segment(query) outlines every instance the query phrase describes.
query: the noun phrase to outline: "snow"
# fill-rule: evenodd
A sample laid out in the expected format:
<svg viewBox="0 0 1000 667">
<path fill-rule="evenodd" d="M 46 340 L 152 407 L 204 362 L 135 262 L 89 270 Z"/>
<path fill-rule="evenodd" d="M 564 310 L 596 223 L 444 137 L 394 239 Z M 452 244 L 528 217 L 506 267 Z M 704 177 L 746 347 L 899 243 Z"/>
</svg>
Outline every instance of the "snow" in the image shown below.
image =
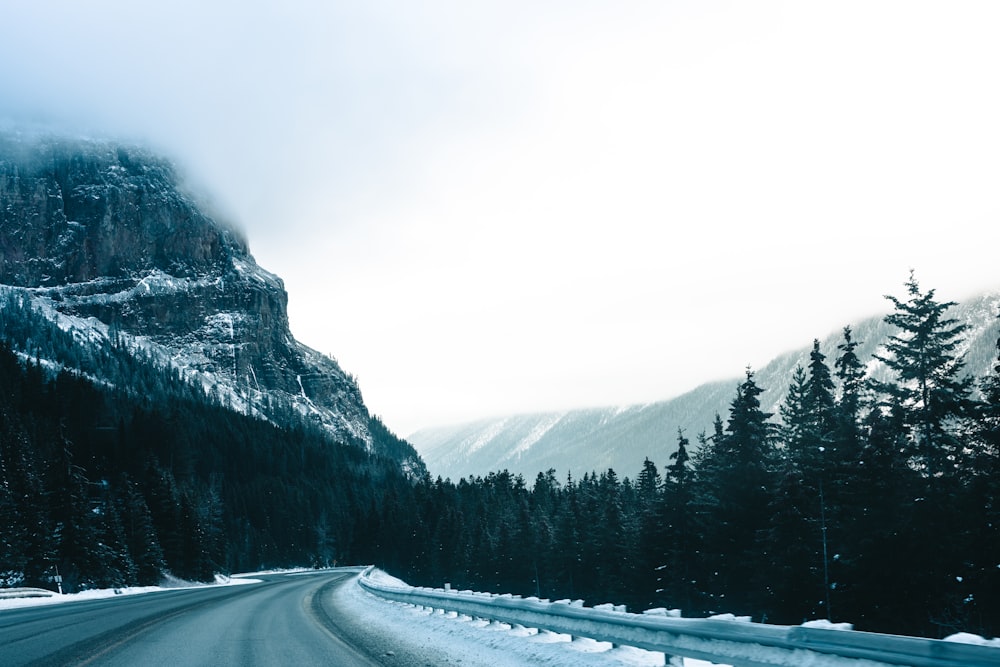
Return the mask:
<svg viewBox="0 0 1000 667">
<path fill-rule="evenodd" d="M 252 314 L 236 310 L 214 312 L 206 316 L 199 327 L 189 335 L 180 336 L 166 342 L 124 331 L 116 332 L 117 339 L 134 354 L 149 358 L 153 364 L 177 373 L 185 382 L 216 398 L 238 412 L 267 420 L 270 416 L 261 410 L 264 395 L 268 393 L 290 402 L 300 415 L 320 424 L 338 440 L 346 434 L 363 442 L 370 452 L 372 445 L 371 437 L 367 430 L 367 416 L 359 415 L 355 418 L 328 404 L 319 405 L 307 396 L 300 378 L 298 393 L 275 388 L 262 391 L 253 368 L 241 378 L 237 362 L 236 331 L 245 327 Z M 62 312 L 75 307 L 117 303 L 124 304 L 139 296 L 185 293 L 217 287 L 222 282 L 222 277 L 179 278 L 159 270 L 153 270 L 137 281 L 102 278 L 55 287 L 19 288 L 0 286 L 0 297 L 25 302 L 63 331 L 71 333 L 81 347 L 104 348 L 110 344 L 111 332 L 108 326 L 94 317 L 83 317 Z M 249 262 L 233 260 L 236 270 L 249 278 L 281 288 L 281 280 Z M 316 366 L 319 372 L 341 373 L 334 363 L 332 367 L 318 353 L 296 342 L 290 336 L 287 341 L 302 354 L 307 365 Z M 64 369 L 62 364 L 42 359 L 55 373 Z"/>
<path fill-rule="evenodd" d="M 367 592 L 357 585 L 342 587 L 334 594 L 338 608 L 349 610 L 355 618 L 378 634 L 383 634 L 418 651 L 422 648 L 448 654 L 449 661 L 473 666 L 512 667 L 527 665 L 544 665 L 548 667 L 604 666 L 639 667 L 665 664 L 664 654 L 630 647 L 613 647 L 607 643 L 478 619 L 452 613 L 448 614 L 382 599 Z M 372 571 L 369 580 L 386 587 L 410 589 L 408 584 L 377 569 Z M 686 658 L 680 663 L 686 667 L 706 667 L 712 663 Z"/>
<path fill-rule="evenodd" d="M 608 643 L 472 618 L 451 613 L 434 612 L 408 605 L 386 601 L 368 593 L 355 583 L 340 587 L 334 595 L 337 607 L 347 612 L 375 634 L 392 637 L 393 643 L 406 646 L 416 652 L 438 657 L 447 655 L 452 663 L 459 662 L 465 666 L 518 667 L 525 665 L 543 665 L 547 667 L 645 667 L 665 664 L 664 654 L 628 647 L 613 647 Z M 144 594 L 195 586 L 227 586 L 260 583 L 256 576 L 268 574 L 302 575 L 315 574 L 315 570 L 301 568 L 289 570 L 272 570 L 235 574 L 230 577 L 217 576 L 216 584 L 196 584 L 179 580 L 166 581 L 159 586 L 93 590 L 74 594 L 0 600 L 0 610 L 32 606 L 59 604 L 126 595 Z M 376 569 L 370 578 L 381 585 L 408 589 L 410 585 Z M 709 667 L 712 663 L 684 658 L 683 667 Z"/>
<path fill-rule="evenodd" d="M 841 622 L 839 623 L 832 622 L 824 619 L 817 619 L 819 620 L 808 621 L 801 624 L 802 627 L 815 628 L 830 630 L 834 630 L 849 631 L 853 630 L 853 624 Z"/>
<path fill-rule="evenodd" d="M 189 582 L 173 578 L 166 579 L 161 585 L 156 586 L 126 587 L 111 589 L 95 589 L 72 594 L 60 594 L 54 593 L 50 596 L 44 597 L 0 598 L 0 610 L 36 606 L 71 603 L 80 601 L 114 597 L 122 595 L 132 595 L 152 593 L 181 588 L 207 587 L 241 585 L 260 583 L 259 579 L 249 578 L 245 575 L 226 577 L 217 574 L 215 584 L 204 584 Z"/>
<path fill-rule="evenodd" d="M 333 594 L 335 606 L 350 615 L 377 637 L 391 637 L 394 645 L 416 655 L 425 655 L 472 667 L 516 667 L 529 664 L 551 667 L 644 667 L 667 664 L 688 667 L 709 667 L 714 663 L 688 658 L 666 663 L 664 654 L 625 646 L 614 647 L 608 643 L 480 619 L 385 600 L 369 593 L 359 586 L 356 579 L 351 585 L 341 586 Z M 52 594 L 48 597 L 0 598 L 0 610 L 150 593 L 181 588 L 242 585 L 261 583 L 256 577 L 268 574 L 281 574 L 292 576 L 316 574 L 314 569 L 298 568 L 287 570 L 271 570 L 235 574 L 230 577 L 217 576 L 215 584 L 199 584 L 170 578 L 158 586 L 94 590 L 68 595 Z M 968 633 L 958 633 L 947 637 L 945 641 L 1000 648 L 1000 639 L 989 639 Z M 369 580 L 384 588 L 411 589 L 408 584 L 376 568 L 369 575 Z M 816 620 L 803 623 L 803 627 L 851 631 L 851 624 Z M 648 613 L 675 616 L 677 610 L 655 609 Z M 722 614 L 716 618 L 731 620 L 745 620 L 740 617 Z M 844 664 L 834 657 L 830 664 Z M 827 664 L 824 659 L 809 664 Z M 619 611 L 611 605 L 608 611 Z M 567 605 L 579 602 L 566 600 Z"/>
<path fill-rule="evenodd" d="M 946 637 L 944 641 L 968 644 L 995 647 L 1000 648 L 1000 638 L 987 639 L 981 636 L 968 633 L 960 632 Z"/>
<path fill-rule="evenodd" d="M 519 442 L 511 453 L 514 456 L 518 456 L 527 451 L 535 444 L 541 440 L 565 415 L 565 413 L 560 413 L 540 422 L 533 427 L 530 433 Z"/>
<path fill-rule="evenodd" d="M 467 455 L 475 452 L 481 449 L 498 436 L 504 429 L 508 420 L 504 419 L 491 425 L 487 430 L 479 434 L 478 437 L 464 441 L 459 446 L 459 450 Z"/>
</svg>

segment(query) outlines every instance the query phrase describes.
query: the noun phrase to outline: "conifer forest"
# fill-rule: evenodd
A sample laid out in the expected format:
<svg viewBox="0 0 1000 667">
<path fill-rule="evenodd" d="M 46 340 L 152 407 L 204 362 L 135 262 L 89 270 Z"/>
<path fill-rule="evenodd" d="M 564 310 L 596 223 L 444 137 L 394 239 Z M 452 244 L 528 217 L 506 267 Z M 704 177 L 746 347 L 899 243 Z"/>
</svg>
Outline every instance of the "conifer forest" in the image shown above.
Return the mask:
<svg viewBox="0 0 1000 667">
<path fill-rule="evenodd" d="M 969 377 L 962 362 L 964 324 L 948 316 L 950 306 L 911 278 L 885 318 L 896 330 L 873 359 L 858 358 L 853 331 L 845 326 L 836 357 L 827 358 L 815 343 L 807 363 L 795 370 L 777 415 L 762 410 L 752 368 L 735 388 L 729 410 L 696 434 L 664 428 L 666 460 L 646 459 L 634 480 L 604 469 L 574 479 L 555 470 L 540 471 L 533 480 L 498 470 L 455 481 L 401 469 L 397 461 L 349 442 L 338 442 L 292 417 L 284 424 L 238 413 L 168 372 L 111 347 L 100 360 L 78 360 L 79 347 L 29 309 L 6 301 L 0 315 L 0 586 L 49 586 L 58 572 L 68 590 L 155 583 L 167 572 L 184 579 L 209 580 L 214 574 L 270 567 L 372 563 L 414 585 L 430 585 L 627 605 L 631 612 L 653 607 L 680 608 L 686 617 L 728 612 L 768 623 L 795 623 L 820 618 L 851 622 L 859 630 L 938 637 L 961 631 L 995 637 L 1000 630 L 1000 356 L 986 377 Z M 371 429 L 385 453 L 400 441 L 375 417 Z M 889 370 L 885 380 L 868 376 L 873 364 Z"/>
</svg>

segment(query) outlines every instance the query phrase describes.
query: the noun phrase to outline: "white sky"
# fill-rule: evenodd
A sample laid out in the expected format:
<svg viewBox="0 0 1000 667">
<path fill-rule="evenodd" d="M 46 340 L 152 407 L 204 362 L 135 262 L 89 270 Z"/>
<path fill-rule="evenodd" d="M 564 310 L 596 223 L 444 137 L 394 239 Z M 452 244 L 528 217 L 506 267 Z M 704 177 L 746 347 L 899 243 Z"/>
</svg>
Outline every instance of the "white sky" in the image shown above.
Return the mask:
<svg viewBox="0 0 1000 667">
<path fill-rule="evenodd" d="M 0 116 L 34 119 L 153 142 L 187 169 L 246 232 L 258 263 L 286 280 L 293 333 L 358 376 L 368 407 L 404 437 L 418 428 L 507 413 L 659 400 L 719 377 L 733 377 L 861 317 L 887 311 L 886 293 L 901 295 L 910 269 L 943 299 L 956 300 L 1000 285 L 996 259 L 1000 231 L 1000 2 L 953 2 L 453 1 L 335 3 L 303 0 L 140 3 L 123 0 L 7 0 L 0 23 Z"/>
</svg>

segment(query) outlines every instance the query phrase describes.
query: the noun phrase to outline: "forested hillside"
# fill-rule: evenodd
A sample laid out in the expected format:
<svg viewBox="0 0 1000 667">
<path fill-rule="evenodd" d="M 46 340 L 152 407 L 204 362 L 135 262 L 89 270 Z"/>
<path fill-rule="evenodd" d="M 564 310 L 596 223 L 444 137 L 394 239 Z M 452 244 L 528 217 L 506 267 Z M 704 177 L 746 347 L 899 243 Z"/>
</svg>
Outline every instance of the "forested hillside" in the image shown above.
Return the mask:
<svg viewBox="0 0 1000 667">
<path fill-rule="evenodd" d="M 730 612 L 781 624 L 827 617 L 873 631 L 938 636 L 964 631 L 991 636 L 1000 632 L 1000 370 L 995 347 L 993 369 L 983 377 L 966 376 L 963 363 L 965 325 L 947 315 L 952 304 L 939 302 L 911 278 L 887 319 L 898 333 L 885 340 L 879 360 L 891 371 L 885 380 L 866 375 L 872 360 L 858 357 L 859 340 L 846 328 L 834 357 L 828 359 L 815 343 L 807 364 L 797 367 L 776 415 L 762 410 L 756 375 L 748 368 L 727 412 L 696 434 L 676 433 L 677 451 L 658 465 L 647 458 L 635 479 L 622 478 L 611 468 L 575 478 L 552 469 L 530 481 L 505 471 L 451 481 L 426 479 L 385 501 L 376 561 L 412 582 L 561 598 L 584 598 L 590 603 L 627 603 L 636 609 L 658 606 L 680 607 L 687 615 Z"/>
<path fill-rule="evenodd" d="M 211 580 L 214 574 L 268 567 L 371 561 L 374 557 L 363 517 L 381 505 L 382 495 L 410 483 L 395 458 L 374 453 L 407 449 L 374 417 L 371 427 L 376 446 L 369 451 L 355 442 L 335 442 L 321 425 L 311 427 L 290 412 L 282 423 L 242 414 L 167 370 L 114 345 L 104 348 L 74 346 L 72 334 L 62 331 L 37 314 L 8 302 L 0 311 L 0 429 L 0 586 L 23 585 L 53 587 L 52 576 L 61 575 L 66 592 L 89 588 L 159 583 L 166 573 L 190 580 Z M 13 351 L 10 339 L 35 351 L 35 356 Z M 101 380 L 81 373 L 78 368 L 103 369 Z M 54 357 L 77 363 L 73 371 L 51 362 Z M 35 339 L 15 336 L 29 331 Z"/>
</svg>

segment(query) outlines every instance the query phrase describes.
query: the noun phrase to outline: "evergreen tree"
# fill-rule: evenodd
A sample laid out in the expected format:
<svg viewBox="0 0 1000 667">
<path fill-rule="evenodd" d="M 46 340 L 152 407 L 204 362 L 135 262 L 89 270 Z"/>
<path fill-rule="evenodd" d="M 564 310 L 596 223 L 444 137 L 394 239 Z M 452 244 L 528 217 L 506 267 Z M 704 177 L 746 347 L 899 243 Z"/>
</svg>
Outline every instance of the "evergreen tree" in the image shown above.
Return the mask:
<svg viewBox="0 0 1000 667">
<path fill-rule="evenodd" d="M 935 298 L 934 289 L 922 294 L 912 273 L 906 285 L 909 298 L 905 301 L 889 296 L 896 309 L 884 319 L 899 329 L 886 343 L 886 354 L 877 356 L 895 373 L 896 382 L 877 384 L 878 391 L 892 399 L 894 409 L 900 411 L 905 427 L 905 448 L 909 464 L 923 475 L 907 490 L 912 502 L 913 529 L 908 531 L 911 568 L 923 575 L 923 584 L 910 605 L 924 610 L 930 620 L 944 632 L 953 631 L 964 611 L 965 587 L 960 584 L 969 576 L 967 554 L 975 539 L 969 517 L 961 511 L 968 484 L 973 473 L 974 453 L 971 420 L 975 413 L 975 404 L 971 398 L 972 378 L 964 374 L 964 356 L 960 351 L 967 325 L 945 315 L 954 302 L 940 303 Z M 951 539 L 941 540 L 940 535 L 949 535 Z"/>
<path fill-rule="evenodd" d="M 890 337 L 885 347 L 887 353 L 875 356 L 896 374 L 896 382 L 876 383 L 877 389 L 884 394 L 897 398 L 904 411 L 907 425 L 912 428 L 910 444 L 913 462 L 928 476 L 953 475 L 959 471 L 966 451 L 965 426 L 972 409 L 970 396 L 973 379 L 963 374 L 964 359 L 959 350 L 968 326 L 946 316 L 946 312 L 955 302 L 936 302 L 934 289 L 922 294 L 912 273 L 906 284 L 908 299 L 904 301 L 890 295 L 885 296 L 895 305 L 895 311 L 884 318 L 886 322 L 898 328 L 898 333 Z"/>
<path fill-rule="evenodd" d="M 829 593 L 832 607 L 827 609 L 828 615 L 835 611 L 843 616 L 841 598 L 850 594 L 852 585 L 850 573 L 851 555 L 857 553 L 859 527 L 866 521 L 872 498 L 871 474 L 877 469 L 872 466 L 872 451 L 868 450 L 867 464 L 862 451 L 866 444 L 862 427 L 865 411 L 869 407 L 865 391 L 866 369 L 856 353 L 859 342 L 854 340 L 851 327 L 843 328 L 843 342 L 836 347 L 840 353 L 835 362 L 836 374 L 840 384 L 840 391 L 835 410 L 835 426 L 825 480 L 825 515 L 831 549 L 827 554 L 825 566 L 829 575 Z"/>
<path fill-rule="evenodd" d="M 147 504 L 141 493 L 134 483 L 126 478 L 122 481 L 121 490 L 122 522 L 125 538 L 131 558 L 135 565 L 136 584 L 144 586 L 159 584 L 166 567 L 163 552 L 159 542 Z"/>
<path fill-rule="evenodd" d="M 695 544 L 692 511 L 692 495 L 689 447 L 690 441 L 684 435 L 682 429 L 677 430 L 677 448 L 670 456 L 671 463 L 666 466 L 666 476 L 657 514 L 661 539 L 659 552 L 662 561 L 656 569 L 659 593 L 666 604 L 684 609 L 691 609 L 695 599 L 690 562 L 695 556 L 691 552 Z M 703 432 L 699 437 L 703 445 L 706 439 Z"/>
<path fill-rule="evenodd" d="M 778 409 L 782 420 L 780 431 L 785 447 L 785 457 L 794 461 L 798 466 L 800 456 L 814 441 L 813 425 L 808 403 L 808 381 L 805 369 L 801 366 L 796 366 L 792 374 L 792 378 L 784 401 Z"/>
<path fill-rule="evenodd" d="M 964 630 L 987 636 L 996 635 L 1000 626 L 1000 569 L 997 565 L 995 555 L 1000 553 L 1000 337 L 996 342 L 997 354 L 992 373 L 982 380 L 980 386 L 982 397 L 977 423 L 977 440 L 975 474 L 969 482 L 959 513 L 966 518 L 971 539 L 968 545 L 968 595 L 963 598 L 966 624 Z"/>
<path fill-rule="evenodd" d="M 764 544 L 767 566 L 766 575 L 761 577 L 768 600 L 767 622 L 796 624 L 808 620 L 828 617 L 825 611 L 826 593 L 824 584 L 822 554 L 820 548 L 820 527 L 812 514 L 817 501 L 813 488 L 807 484 L 802 469 L 790 458 L 784 458 L 777 473 L 778 481 L 769 506 L 769 521 Z"/>
<path fill-rule="evenodd" d="M 554 570 L 558 575 L 557 583 L 560 597 L 578 598 L 580 594 L 581 573 L 583 556 L 581 546 L 581 533 L 586 529 L 583 524 L 578 485 L 568 472 L 555 519 L 555 538 L 558 546 L 553 559 Z"/>
<path fill-rule="evenodd" d="M 762 390 L 755 382 L 753 372 L 747 368 L 745 381 L 738 386 L 736 396 L 732 402 L 725 435 L 714 442 L 708 453 L 699 459 L 698 474 L 699 496 L 699 529 L 702 535 L 701 576 L 708 597 L 705 602 L 713 608 L 723 603 L 735 613 L 763 614 L 760 576 L 762 544 L 768 521 L 775 457 L 773 427 L 768 421 L 771 415 L 761 410 L 759 398 Z"/>
<path fill-rule="evenodd" d="M 818 340 L 814 340 L 808 373 L 801 367 L 796 368 L 782 410 L 785 459 L 778 473 L 779 480 L 771 503 L 768 547 L 772 566 L 771 589 L 778 618 L 794 621 L 796 612 L 810 617 L 829 616 L 828 510 L 826 489 L 835 425 L 834 385 L 824 355 L 820 352 Z"/>
<path fill-rule="evenodd" d="M 825 361 L 825 357 L 820 350 L 819 341 L 814 339 L 812 349 L 810 353 L 809 373 L 805 397 L 807 409 L 810 414 L 816 439 L 816 446 L 829 448 L 835 427 L 835 389 L 830 370 Z"/>
<path fill-rule="evenodd" d="M 855 482 L 862 491 L 855 498 L 851 529 L 835 552 L 838 568 L 837 609 L 842 618 L 850 618 L 858 629 L 903 632 L 903 628 L 926 624 L 926 618 L 914 617 L 927 612 L 919 600 L 919 590 L 925 583 L 922 540 L 916 520 L 916 502 L 920 502 L 919 475 L 908 462 L 909 429 L 906 423 L 905 410 L 895 397 L 889 397 L 887 406 L 868 412 L 863 426 L 865 433 L 864 446 L 857 464 Z"/>
<path fill-rule="evenodd" d="M 664 544 L 664 536 L 660 522 L 659 509 L 661 496 L 662 478 L 655 464 L 647 456 L 636 481 L 636 491 L 638 523 L 638 546 L 635 589 L 649 594 L 650 606 L 659 586 L 657 572 L 662 556 L 659 552 Z"/>
<path fill-rule="evenodd" d="M 862 408 L 864 403 L 865 367 L 855 352 L 860 343 L 854 340 L 850 325 L 843 328 L 844 341 L 836 348 L 841 352 L 835 362 L 836 375 L 840 383 L 840 396 L 837 405 L 837 437 L 838 448 L 843 452 L 849 451 L 856 452 L 860 435 L 859 428 Z M 851 458 L 846 455 L 842 458 Z"/>
</svg>

